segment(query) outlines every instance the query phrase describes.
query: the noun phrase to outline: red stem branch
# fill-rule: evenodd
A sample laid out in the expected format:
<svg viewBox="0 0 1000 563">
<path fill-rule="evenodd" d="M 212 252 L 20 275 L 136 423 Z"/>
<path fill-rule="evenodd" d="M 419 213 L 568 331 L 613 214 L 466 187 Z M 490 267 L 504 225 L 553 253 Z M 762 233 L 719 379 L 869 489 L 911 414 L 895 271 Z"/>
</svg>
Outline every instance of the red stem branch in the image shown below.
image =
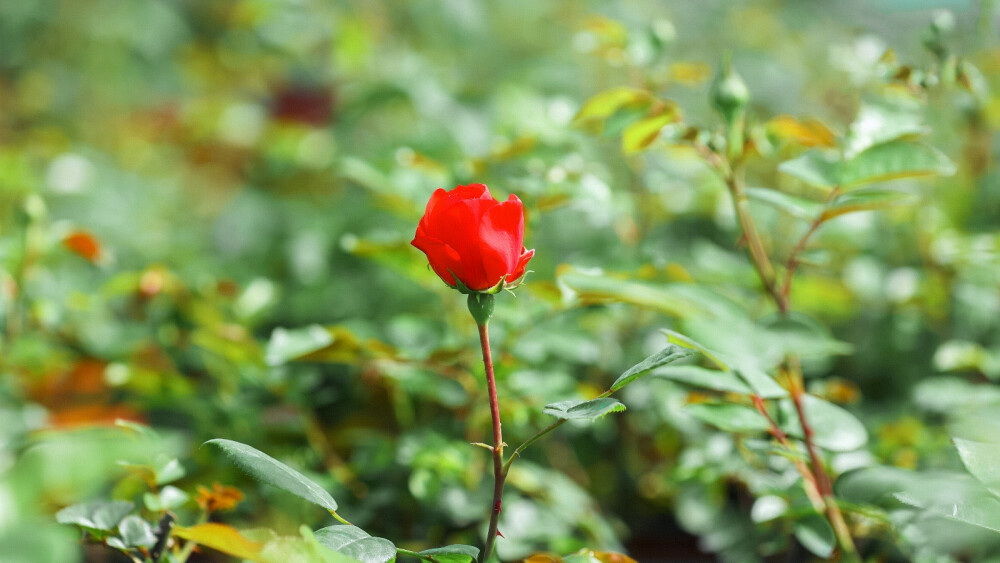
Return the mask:
<svg viewBox="0 0 1000 563">
<path fill-rule="evenodd" d="M 503 444 L 499 409 L 492 358 L 490 349 L 487 325 L 485 323 L 478 326 L 483 359 L 487 381 L 491 411 L 494 445 L 492 449 L 494 472 L 494 491 L 490 514 L 490 521 L 484 551 L 480 560 L 486 562 L 491 555 L 498 532 L 498 522 L 501 509 L 501 500 L 506 476 L 503 467 Z"/>
</svg>

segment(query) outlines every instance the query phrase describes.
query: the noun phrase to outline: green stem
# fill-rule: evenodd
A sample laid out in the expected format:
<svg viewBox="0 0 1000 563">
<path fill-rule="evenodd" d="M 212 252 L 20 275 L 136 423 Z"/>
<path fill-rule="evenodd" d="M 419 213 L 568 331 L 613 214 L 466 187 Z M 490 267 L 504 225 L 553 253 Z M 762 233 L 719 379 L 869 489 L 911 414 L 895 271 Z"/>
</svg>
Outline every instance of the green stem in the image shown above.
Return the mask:
<svg viewBox="0 0 1000 563">
<path fill-rule="evenodd" d="M 517 447 L 503 466 L 503 473 L 505 477 L 513 462 L 522 452 L 525 449 L 533 443 L 545 435 L 554 430 L 566 422 L 566 419 L 560 419 L 539 431 Z"/>
<path fill-rule="evenodd" d="M 725 182 L 731 193 L 735 212 L 746 242 L 752 262 L 766 291 L 770 294 L 782 315 L 787 315 L 787 303 L 782 297 L 776 282 L 776 274 L 764 247 L 760 236 L 749 210 L 749 204 L 739 171 L 731 170 L 724 177 Z"/>
<path fill-rule="evenodd" d="M 506 475 L 503 460 L 503 444 L 499 409 L 492 358 L 490 349 L 487 322 L 478 325 L 483 361 L 487 379 L 492 421 L 494 445 L 492 449 L 494 472 L 494 490 L 490 513 L 490 521 L 485 543 L 484 551 L 481 555 L 481 561 L 485 562 L 490 558 L 498 532 L 498 524 L 501 507 L 502 496 Z"/>
<path fill-rule="evenodd" d="M 567 419 L 560 419 L 537 432 L 516 448 L 503 467 L 503 473 L 505 478 L 513 462 L 526 448 L 539 439 L 567 422 Z M 614 391 L 609 389 L 604 392 L 595 398 L 596 399 L 609 397 Z"/>
<path fill-rule="evenodd" d="M 329 512 L 335 519 L 341 523 L 346 525 L 353 526 L 351 523 L 339 515 L 336 511 L 332 510 L 329 510 Z"/>
</svg>

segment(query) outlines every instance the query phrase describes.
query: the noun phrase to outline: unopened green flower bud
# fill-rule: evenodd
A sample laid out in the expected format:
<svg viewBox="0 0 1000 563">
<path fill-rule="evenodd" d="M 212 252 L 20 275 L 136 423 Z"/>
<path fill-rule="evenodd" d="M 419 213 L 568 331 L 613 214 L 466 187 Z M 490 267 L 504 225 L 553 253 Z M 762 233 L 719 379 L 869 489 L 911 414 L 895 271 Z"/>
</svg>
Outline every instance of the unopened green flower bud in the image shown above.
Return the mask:
<svg viewBox="0 0 1000 563">
<path fill-rule="evenodd" d="M 942 9 L 937 11 L 933 14 L 930 26 L 933 31 L 938 34 L 946 34 L 951 32 L 956 26 L 956 20 L 953 12 L 946 9 Z"/>
<path fill-rule="evenodd" d="M 732 122 L 735 118 L 746 106 L 750 100 L 750 92 L 740 75 L 733 70 L 728 60 L 723 62 L 722 68 L 713 81 L 710 92 L 711 104 L 723 115 L 727 122 Z"/>
</svg>

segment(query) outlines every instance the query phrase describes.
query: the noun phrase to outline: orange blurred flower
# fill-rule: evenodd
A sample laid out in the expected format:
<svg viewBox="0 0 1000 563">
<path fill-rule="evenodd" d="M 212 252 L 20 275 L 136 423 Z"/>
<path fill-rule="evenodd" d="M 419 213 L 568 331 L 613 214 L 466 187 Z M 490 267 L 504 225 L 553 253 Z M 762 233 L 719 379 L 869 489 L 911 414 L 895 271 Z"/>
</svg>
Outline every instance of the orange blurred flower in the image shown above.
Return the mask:
<svg viewBox="0 0 1000 563">
<path fill-rule="evenodd" d="M 234 509 L 239 502 L 243 500 L 244 496 L 240 490 L 234 487 L 225 486 L 215 481 L 210 490 L 203 486 L 198 486 L 196 500 L 197 504 L 203 509 L 209 512 Z"/>
</svg>

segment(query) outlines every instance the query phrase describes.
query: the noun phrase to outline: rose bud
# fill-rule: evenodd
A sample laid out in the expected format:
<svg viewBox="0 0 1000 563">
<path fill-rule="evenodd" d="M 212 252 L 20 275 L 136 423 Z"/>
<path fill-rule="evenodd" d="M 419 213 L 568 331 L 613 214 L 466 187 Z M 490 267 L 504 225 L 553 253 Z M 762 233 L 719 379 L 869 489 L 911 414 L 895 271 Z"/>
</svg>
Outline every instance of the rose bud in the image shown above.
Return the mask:
<svg viewBox="0 0 1000 563">
<path fill-rule="evenodd" d="M 465 293 L 496 293 L 503 289 L 510 289 L 519 285 L 526 272 L 526 265 L 535 252 L 524 247 L 524 218 L 522 202 L 514 195 L 510 195 L 507 201 L 497 202 L 484 184 L 472 184 L 467 186 L 459 186 L 449 191 L 438 189 L 432 195 L 411 244 L 426 254 L 431 268 L 448 285 Z"/>
</svg>

